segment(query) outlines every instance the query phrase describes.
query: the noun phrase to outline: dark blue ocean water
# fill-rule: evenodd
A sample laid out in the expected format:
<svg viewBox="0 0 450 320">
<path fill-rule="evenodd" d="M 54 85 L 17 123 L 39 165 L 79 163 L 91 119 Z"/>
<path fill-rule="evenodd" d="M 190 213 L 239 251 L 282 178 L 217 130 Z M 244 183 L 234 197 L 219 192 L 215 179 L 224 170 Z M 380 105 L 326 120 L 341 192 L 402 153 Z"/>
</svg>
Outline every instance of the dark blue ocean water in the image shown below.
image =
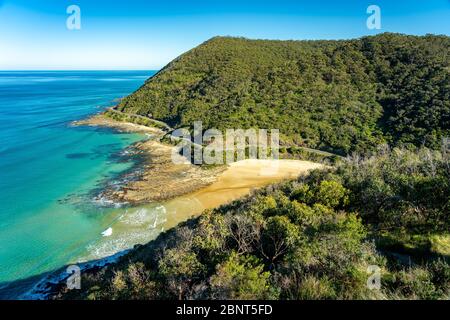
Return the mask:
<svg viewBox="0 0 450 320">
<path fill-rule="evenodd" d="M 70 126 L 72 121 L 86 117 L 116 103 L 118 99 L 136 90 L 149 76 L 154 75 L 154 71 L 116 71 L 22 72 L 0 71 L 0 291 L 10 282 L 36 275 L 63 266 L 83 254 L 87 246 L 94 244 L 101 237 L 101 233 L 117 218 L 117 212 L 106 209 L 100 209 L 90 202 L 91 193 L 105 181 L 129 168 L 133 162 L 121 160 L 120 153 L 126 146 L 144 137 L 134 134 L 122 134 L 105 129 Z"/>
</svg>

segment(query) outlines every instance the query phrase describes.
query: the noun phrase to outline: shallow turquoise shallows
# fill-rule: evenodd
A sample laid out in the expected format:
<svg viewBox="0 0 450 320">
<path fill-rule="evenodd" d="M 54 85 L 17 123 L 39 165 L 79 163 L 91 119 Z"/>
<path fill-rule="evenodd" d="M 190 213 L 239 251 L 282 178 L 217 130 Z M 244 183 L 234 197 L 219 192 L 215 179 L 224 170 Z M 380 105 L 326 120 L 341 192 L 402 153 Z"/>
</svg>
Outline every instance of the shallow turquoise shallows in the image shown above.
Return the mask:
<svg viewBox="0 0 450 320">
<path fill-rule="evenodd" d="M 59 268 L 83 255 L 83 251 L 101 238 L 101 234 L 116 218 L 116 211 L 100 206 L 93 201 L 96 191 L 103 184 L 133 165 L 131 160 L 120 155 L 125 147 L 144 137 L 136 134 L 122 134 L 106 129 L 70 126 L 71 122 L 97 112 L 138 88 L 149 76 L 154 75 L 154 71 L 120 71 L 22 72 L 0 71 L 0 293 L 7 291 L 11 294 L 21 290 L 24 281 L 18 281 Z M 12 289 L 11 284 L 18 284 Z"/>
</svg>

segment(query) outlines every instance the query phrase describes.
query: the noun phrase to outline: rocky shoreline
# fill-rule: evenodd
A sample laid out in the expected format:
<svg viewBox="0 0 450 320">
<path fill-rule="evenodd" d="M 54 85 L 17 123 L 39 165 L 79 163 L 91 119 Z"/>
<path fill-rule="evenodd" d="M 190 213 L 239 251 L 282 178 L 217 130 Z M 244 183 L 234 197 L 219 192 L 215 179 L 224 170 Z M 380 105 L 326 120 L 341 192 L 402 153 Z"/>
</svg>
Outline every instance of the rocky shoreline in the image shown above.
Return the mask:
<svg viewBox="0 0 450 320">
<path fill-rule="evenodd" d="M 143 158 L 139 165 L 132 171 L 133 179 L 122 184 L 117 188 L 108 186 L 102 191 L 98 197 L 117 203 L 127 203 L 133 205 L 166 200 L 190 193 L 205 187 L 216 181 L 219 174 L 225 170 L 225 166 L 206 169 L 192 164 L 186 159 L 186 161 L 180 161 L 182 156 L 178 154 L 177 147 L 161 143 L 161 139 L 164 135 L 164 130 L 126 122 L 122 122 L 109 118 L 102 114 L 98 114 L 86 119 L 72 123 L 77 126 L 100 126 L 112 128 L 123 132 L 144 133 L 149 135 L 149 139 L 145 141 L 135 143 L 132 147 Z M 173 156 L 180 157 L 177 161 L 173 161 Z"/>
</svg>

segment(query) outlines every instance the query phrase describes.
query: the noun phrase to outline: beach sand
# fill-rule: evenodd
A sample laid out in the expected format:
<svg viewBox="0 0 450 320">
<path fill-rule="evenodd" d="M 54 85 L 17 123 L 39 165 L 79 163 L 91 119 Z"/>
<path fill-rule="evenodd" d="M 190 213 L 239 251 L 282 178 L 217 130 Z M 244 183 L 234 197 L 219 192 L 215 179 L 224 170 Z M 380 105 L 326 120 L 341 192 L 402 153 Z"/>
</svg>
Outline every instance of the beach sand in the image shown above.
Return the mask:
<svg viewBox="0 0 450 320">
<path fill-rule="evenodd" d="M 126 122 L 117 121 L 102 114 L 97 114 L 85 119 L 81 120 L 72 122 L 72 126 L 91 126 L 95 127 L 95 126 L 112 128 L 122 132 L 133 133 L 140 133 L 161 134 L 164 132 L 157 128 Z"/>
<path fill-rule="evenodd" d="M 164 205 L 167 213 L 167 221 L 164 225 L 165 229 L 170 228 L 190 217 L 201 214 L 204 210 L 214 208 L 229 203 L 250 193 L 252 189 L 256 189 L 261 187 L 287 179 L 293 179 L 314 169 L 323 168 L 322 164 L 307 161 L 293 160 L 273 160 L 249 159 L 236 162 L 229 165 L 225 171 L 218 176 L 216 181 L 206 187 L 189 194 L 167 201 Z"/>
<path fill-rule="evenodd" d="M 118 189 L 105 189 L 100 196 L 113 201 L 135 205 L 148 203 L 163 202 L 168 206 L 167 212 L 177 212 L 177 215 L 187 215 L 195 213 L 200 213 L 205 209 L 213 208 L 241 197 L 249 193 L 251 189 L 256 188 L 285 179 L 291 179 L 312 169 L 321 168 L 322 164 L 307 161 L 282 159 L 278 160 L 258 159 L 249 159 L 207 169 L 201 166 L 191 164 L 186 158 L 184 162 L 179 159 L 174 163 L 173 156 L 177 154 L 176 147 L 161 143 L 160 139 L 164 134 L 161 130 L 131 123 L 117 121 L 103 115 L 99 114 L 88 119 L 77 122 L 73 125 L 105 126 L 129 132 L 140 132 L 151 133 L 152 139 L 134 144 L 134 148 L 144 157 L 143 164 L 138 168 L 141 172 L 137 177 L 125 183 Z M 180 222 L 179 217 L 172 220 Z"/>
<path fill-rule="evenodd" d="M 212 209 L 231 202 L 249 194 L 252 190 L 287 179 L 293 179 L 314 169 L 320 168 L 324 165 L 306 161 L 292 160 L 244 160 L 231 164 L 215 177 L 215 181 L 206 186 L 189 193 L 163 201 L 144 204 L 127 208 L 125 213 L 119 209 L 122 213 L 120 217 L 111 227 L 102 233 L 103 237 L 95 245 L 90 255 L 83 258 L 83 262 L 115 254 L 118 251 L 129 249 L 136 244 L 143 244 L 155 239 L 162 232 L 172 228 L 184 221 L 200 215 L 207 209 Z M 176 189 L 180 190 L 184 188 L 180 186 Z"/>
</svg>

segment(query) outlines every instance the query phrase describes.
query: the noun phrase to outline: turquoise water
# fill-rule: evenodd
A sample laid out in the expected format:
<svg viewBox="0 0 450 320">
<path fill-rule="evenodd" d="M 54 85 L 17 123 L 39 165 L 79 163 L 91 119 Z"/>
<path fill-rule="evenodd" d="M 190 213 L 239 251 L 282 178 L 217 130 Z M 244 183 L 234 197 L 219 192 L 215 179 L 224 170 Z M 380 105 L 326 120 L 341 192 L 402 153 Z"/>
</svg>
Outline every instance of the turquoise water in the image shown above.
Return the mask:
<svg viewBox="0 0 450 320">
<path fill-rule="evenodd" d="M 56 269 L 86 254 L 86 250 L 102 238 L 101 233 L 117 219 L 120 211 L 101 206 L 93 200 L 97 189 L 133 165 L 132 159 L 121 155 L 124 148 L 136 141 L 143 139 L 143 135 L 118 133 L 107 129 L 70 126 L 71 121 L 83 118 L 115 103 L 116 99 L 135 91 L 154 71 L 18 72 L 1 71 L 0 76 L 0 292 L 18 280 L 24 279 Z"/>
</svg>

